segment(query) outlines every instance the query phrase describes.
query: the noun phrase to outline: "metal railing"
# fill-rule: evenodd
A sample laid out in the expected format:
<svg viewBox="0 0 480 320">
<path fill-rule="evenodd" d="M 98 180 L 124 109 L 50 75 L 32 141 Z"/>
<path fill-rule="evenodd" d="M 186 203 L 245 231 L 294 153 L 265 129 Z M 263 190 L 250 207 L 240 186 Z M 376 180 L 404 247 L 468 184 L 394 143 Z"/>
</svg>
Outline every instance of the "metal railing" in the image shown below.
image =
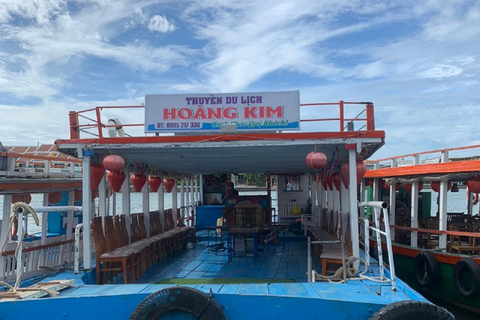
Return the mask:
<svg viewBox="0 0 480 320">
<path fill-rule="evenodd" d="M 377 247 L 380 278 L 382 280 L 386 279 L 384 267 L 382 243 L 381 235 L 385 236 L 386 240 L 387 251 L 389 264 L 390 278 L 392 285 L 392 291 L 396 291 L 395 269 L 393 257 L 393 253 L 390 229 L 388 206 L 388 202 L 376 201 L 359 203 L 359 207 L 363 207 L 367 206 L 373 208 L 374 219 L 375 227 L 371 226 L 368 217 L 363 219 L 364 224 L 365 248 L 365 259 L 367 270 L 370 266 L 370 247 L 369 238 L 370 230 L 374 232 Z M 380 211 L 382 211 L 383 215 L 385 231 L 381 230 L 381 218 Z"/>
<path fill-rule="evenodd" d="M 358 121 L 363 124 L 357 131 L 365 130 L 370 131 L 375 130 L 374 109 L 373 103 L 369 102 L 352 102 L 338 101 L 340 102 L 322 103 L 312 103 L 300 104 L 301 110 L 310 110 L 310 108 L 315 107 L 315 115 L 320 114 L 331 114 L 334 116 L 321 118 L 301 118 L 300 122 L 306 123 L 311 122 L 337 122 L 337 126 L 338 130 L 331 130 L 341 132 L 353 129 L 348 125 Z M 144 127 L 144 123 L 136 123 L 108 124 L 109 120 L 116 118 L 112 117 L 105 117 L 102 121 L 102 111 L 109 111 L 113 114 L 120 109 L 127 110 L 144 109 L 144 106 L 100 106 L 80 111 L 72 111 L 69 113 L 70 131 L 70 139 L 81 139 L 81 132 L 100 138 L 104 138 L 103 129 L 113 128 L 120 129 L 126 127 Z M 361 107 L 360 111 L 352 109 L 354 106 Z M 142 114 L 137 115 L 140 119 Z M 337 108 L 336 112 L 334 108 Z"/>
</svg>

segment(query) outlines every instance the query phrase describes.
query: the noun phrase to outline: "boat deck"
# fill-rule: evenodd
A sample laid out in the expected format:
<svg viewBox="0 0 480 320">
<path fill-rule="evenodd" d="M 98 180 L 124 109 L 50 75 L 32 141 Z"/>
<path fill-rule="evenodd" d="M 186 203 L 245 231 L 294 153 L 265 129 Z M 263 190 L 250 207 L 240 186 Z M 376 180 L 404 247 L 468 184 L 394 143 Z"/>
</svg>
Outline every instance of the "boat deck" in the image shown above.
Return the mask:
<svg viewBox="0 0 480 320">
<path fill-rule="evenodd" d="M 213 239 L 198 241 L 194 249 L 190 244 L 188 249 L 179 252 L 163 260 L 155 266 L 150 268 L 137 283 L 195 283 L 190 279 L 196 279 L 203 283 L 231 283 L 236 280 L 240 282 L 278 282 L 282 280 L 290 282 L 307 282 L 307 248 L 306 241 L 303 237 L 293 236 L 288 243 L 280 242 L 274 245 L 272 244 L 260 246 L 258 256 L 255 260 L 251 253 L 239 254 L 228 264 L 227 244 L 218 242 Z"/>
<path fill-rule="evenodd" d="M 57 297 L 18 301 L 14 304 L 1 303 L 0 318 L 8 319 L 22 310 L 22 315 L 34 317 L 43 311 L 54 318 L 85 319 L 126 319 L 140 302 L 150 294 L 169 287 L 180 285 L 197 289 L 208 295 L 212 294 L 229 320 L 242 319 L 299 319 L 307 316 L 312 319 L 335 319 L 368 318 L 375 312 L 387 304 L 404 300 L 427 301 L 398 279 L 398 291 L 392 291 L 389 284 L 366 280 L 355 281 L 351 280 L 346 283 L 320 282 L 308 283 L 306 278 L 307 266 L 307 249 L 306 238 L 291 233 L 285 246 L 281 241 L 275 244 L 260 248 L 257 259 L 250 255 L 233 257 L 229 264 L 227 252 L 213 239 L 199 241 L 195 247 L 191 245 L 153 266 L 134 284 L 121 284 L 118 277 L 118 282 L 105 285 L 90 285 L 92 272 L 75 274 L 71 271 L 59 273 L 41 282 L 74 279 L 76 283 L 70 288 L 60 291 Z M 378 273 L 378 268 L 373 264 L 370 276 Z M 320 271 L 319 267 L 315 265 L 316 270 Z"/>
</svg>

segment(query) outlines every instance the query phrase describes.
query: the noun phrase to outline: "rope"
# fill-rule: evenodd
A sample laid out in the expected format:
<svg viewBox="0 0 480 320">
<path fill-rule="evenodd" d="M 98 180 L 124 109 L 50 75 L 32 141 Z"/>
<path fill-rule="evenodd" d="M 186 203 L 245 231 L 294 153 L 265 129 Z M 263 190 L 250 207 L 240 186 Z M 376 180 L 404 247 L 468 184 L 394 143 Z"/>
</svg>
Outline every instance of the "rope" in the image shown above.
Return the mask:
<svg viewBox="0 0 480 320">
<path fill-rule="evenodd" d="M 392 281 L 387 278 L 383 279 L 379 277 L 370 277 L 365 275 L 367 272 L 367 265 L 365 260 L 361 258 L 352 256 L 346 261 L 345 265 L 337 269 L 335 273 L 330 276 L 326 276 L 319 274 L 315 271 L 314 272 L 315 276 L 315 280 L 325 280 L 329 282 L 336 283 L 343 283 L 347 280 L 367 280 L 380 283 L 388 283 Z M 354 264 L 357 260 L 362 262 L 365 267 L 363 271 L 357 270 L 359 269 L 354 268 Z M 343 279 L 343 274 L 344 266 L 346 267 L 346 280 Z"/>
<path fill-rule="evenodd" d="M 25 231 L 23 227 L 23 222 L 18 219 L 19 215 L 22 214 L 26 215 L 30 213 L 33 217 L 37 226 L 39 226 L 39 221 L 38 217 L 32 207 L 30 207 L 27 203 L 23 202 L 17 202 L 12 205 L 12 212 L 4 239 L 0 248 L 0 253 L 3 253 L 6 245 L 8 241 L 8 236 L 11 232 L 15 218 L 19 220 L 20 233 L 18 235 L 17 245 L 15 251 L 14 256 L 16 261 L 18 261 L 19 251 L 22 247 L 25 235 Z M 20 283 L 24 270 L 23 265 L 18 267 L 17 268 L 17 275 L 14 287 L 7 285 L 10 291 L 16 293 L 19 289 Z M 48 290 L 42 289 L 37 289 L 46 292 L 50 294 Z M 20 289 L 26 291 L 30 291 L 32 290 Z"/>
</svg>

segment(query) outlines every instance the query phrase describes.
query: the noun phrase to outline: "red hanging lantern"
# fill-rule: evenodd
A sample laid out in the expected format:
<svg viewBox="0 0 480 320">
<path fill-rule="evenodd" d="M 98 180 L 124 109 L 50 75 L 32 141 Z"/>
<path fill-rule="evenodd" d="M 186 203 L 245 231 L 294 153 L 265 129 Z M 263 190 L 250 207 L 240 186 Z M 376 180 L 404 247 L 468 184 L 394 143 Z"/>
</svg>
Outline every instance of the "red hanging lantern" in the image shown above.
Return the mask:
<svg viewBox="0 0 480 320">
<path fill-rule="evenodd" d="M 90 167 L 90 177 L 91 181 L 90 182 L 91 190 L 97 190 L 100 182 L 103 177 L 105 173 L 105 169 L 103 165 L 99 163 L 92 163 Z"/>
<path fill-rule="evenodd" d="M 324 153 L 320 152 L 313 151 L 309 153 L 308 153 L 306 157 L 306 162 L 307 166 L 313 169 L 321 169 L 327 162 L 327 157 Z"/>
<path fill-rule="evenodd" d="M 440 190 L 440 181 L 432 181 L 431 184 L 431 189 L 436 192 L 439 192 Z M 450 190 L 451 186 L 451 181 L 448 181 L 447 186 L 447 191 Z"/>
<path fill-rule="evenodd" d="M 148 181 L 150 187 L 152 191 L 153 192 L 157 192 L 162 182 L 162 181 L 161 177 L 157 176 L 154 176 L 150 175 Z"/>
<path fill-rule="evenodd" d="M 412 184 L 410 183 L 405 183 L 404 186 L 405 191 L 409 193 L 413 192 L 412 191 Z M 423 188 L 423 183 L 424 182 L 420 181 L 418 183 L 418 192 L 422 190 Z"/>
<path fill-rule="evenodd" d="M 170 193 L 175 185 L 175 179 L 171 178 L 165 178 L 163 181 L 164 188 L 167 193 Z"/>
<path fill-rule="evenodd" d="M 110 171 L 107 174 L 107 181 L 113 191 L 118 192 L 120 191 L 126 177 L 126 174 L 122 171 L 118 172 L 114 172 Z"/>
<path fill-rule="evenodd" d="M 53 193 L 49 193 L 48 198 L 48 202 L 50 205 L 54 205 L 58 203 L 62 200 L 62 193 L 60 192 L 51 192 Z"/>
<path fill-rule="evenodd" d="M 31 201 L 31 195 L 29 194 L 16 194 L 12 195 L 12 201 L 11 199 L 12 204 L 16 203 L 17 202 L 23 202 L 29 204 Z"/>
<path fill-rule="evenodd" d="M 412 188 L 412 184 L 410 183 L 404 183 L 403 187 L 406 192 L 411 193 Z"/>
<path fill-rule="evenodd" d="M 332 181 L 335 186 L 335 187 L 339 192 L 341 189 L 341 180 L 340 173 L 336 172 L 331 177 Z"/>
<path fill-rule="evenodd" d="M 125 164 L 124 160 L 121 156 L 117 155 L 107 155 L 103 160 L 103 165 L 107 170 L 115 172 L 120 172 L 123 168 Z"/>
<path fill-rule="evenodd" d="M 480 193 L 480 175 L 475 175 L 477 176 L 473 176 L 467 180 L 467 186 L 469 191 L 473 193 Z"/>
<path fill-rule="evenodd" d="M 140 192 L 145 184 L 147 180 L 146 176 L 143 174 L 137 173 L 131 175 L 130 179 L 132 183 L 133 187 L 136 192 Z"/>
<path fill-rule="evenodd" d="M 364 162 L 360 160 L 356 160 L 356 169 L 357 175 L 356 173 L 357 181 L 357 185 L 359 185 L 360 184 L 362 179 L 366 172 L 366 166 Z M 342 164 L 341 169 L 341 175 L 344 177 L 345 181 L 349 182 L 349 162 L 346 162 Z"/>
</svg>

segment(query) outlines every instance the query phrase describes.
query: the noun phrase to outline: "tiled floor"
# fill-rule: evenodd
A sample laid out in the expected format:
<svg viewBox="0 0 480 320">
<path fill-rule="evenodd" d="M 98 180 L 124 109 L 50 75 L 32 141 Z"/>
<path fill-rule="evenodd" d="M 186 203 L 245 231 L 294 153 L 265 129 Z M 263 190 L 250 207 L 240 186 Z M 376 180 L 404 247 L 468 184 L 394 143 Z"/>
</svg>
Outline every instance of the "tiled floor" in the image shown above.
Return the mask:
<svg viewBox="0 0 480 320">
<path fill-rule="evenodd" d="M 215 278 L 238 278 L 261 279 L 287 279 L 299 282 L 306 282 L 307 262 L 307 249 L 306 240 L 301 237 L 296 237 L 285 246 L 281 244 L 271 245 L 264 247 L 260 246 L 258 256 L 255 262 L 252 254 L 234 257 L 229 265 L 225 242 L 224 248 L 216 251 L 211 249 L 215 241 L 199 241 L 194 249 L 190 244 L 188 249 L 181 251 L 162 261 L 157 265 L 149 269 L 137 283 L 156 283 L 162 280 L 182 278 L 186 279 Z M 247 252 L 249 251 L 247 240 Z"/>
</svg>

